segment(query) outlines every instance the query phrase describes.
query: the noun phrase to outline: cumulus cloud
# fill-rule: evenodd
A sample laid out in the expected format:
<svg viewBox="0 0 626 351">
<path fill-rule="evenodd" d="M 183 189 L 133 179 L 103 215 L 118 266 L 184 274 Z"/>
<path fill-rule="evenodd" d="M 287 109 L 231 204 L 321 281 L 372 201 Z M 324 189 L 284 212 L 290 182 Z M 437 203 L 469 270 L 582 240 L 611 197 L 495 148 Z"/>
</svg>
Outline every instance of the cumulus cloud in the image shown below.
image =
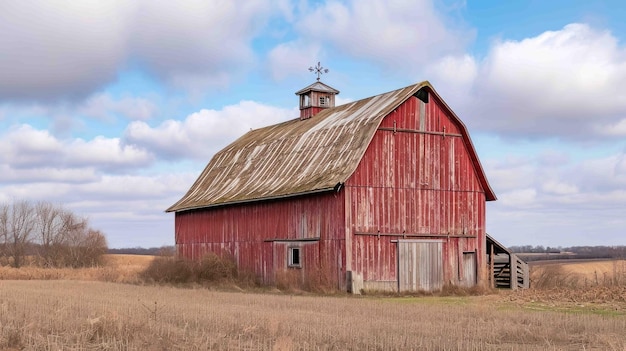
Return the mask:
<svg viewBox="0 0 626 351">
<path fill-rule="evenodd" d="M 623 151 L 609 156 L 575 161 L 568 157 L 565 163 L 563 155 L 556 157 L 562 161 L 552 164 L 545 162 L 545 154 L 524 158 L 517 158 L 515 162 L 506 159 L 498 160 L 488 160 L 484 165 L 492 186 L 497 192 L 499 200 L 488 204 L 489 213 L 487 217 L 489 231 L 509 244 L 540 243 L 544 245 L 568 245 L 568 241 L 593 245 L 619 244 L 623 237 L 620 233 L 622 227 L 616 223 L 624 223 L 624 210 L 626 201 L 626 153 Z M 613 238 L 611 242 L 601 241 Z"/>
<path fill-rule="evenodd" d="M 112 171 L 116 171 L 119 168 L 123 169 L 144 167 L 151 164 L 155 157 L 145 150 L 138 148 L 133 145 L 126 145 L 122 143 L 119 138 L 107 138 L 99 136 L 91 140 L 76 139 L 67 144 L 66 156 L 66 161 L 69 166 L 96 166 Z"/>
<path fill-rule="evenodd" d="M 100 119 L 107 119 L 113 114 L 119 114 L 129 119 L 136 120 L 148 120 L 153 116 L 157 109 L 156 105 L 148 99 L 139 97 L 124 97 L 120 99 L 115 99 L 108 94 L 100 93 L 89 97 L 86 101 L 75 109 L 78 114 Z"/>
<path fill-rule="evenodd" d="M 126 34 L 132 10 L 125 1 L 105 1 L 89 0 L 76 2 L 27 0 L 18 2 L 3 2 L 0 14 L 0 72 L 0 101 L 11 99 L 47 99 L 80 96 L 98 86 L 115 78 L 118 69 L 127 55 Z"/>
<path fill-rule="evenodd" d="M 55 100 L 86 96 L 106 84 L 116 79 L 118 72 L 128 66 L 130 62 L 140 62 L 149 71 L 164 81 L 190 89 L 226 84 L 232 75 L 241 71 L 241 67 L 252 60 L 253 54 L 249 46 L 250 42 L 263 26 L 274 9 L 271 1 L 188 1 L 183 4 L 175 4 L 165 1 L 142 0 L 137 2 L 88 0 L 69 3 L 57 0 L 28 0 L 3 3 L 0 15 L 0 100 Z"/>
<path fill-rule="evenodd" d="M 14 183 L 18 184 L 35 182 L 36 183 L 42 182 L 51 183 L 82 183 L 97 180 L 99 176 L 93 167 L 79 168 L 57 168 L 50 166 L 44 166 L 36 168 L 14 168 L 6 164 L 0 164 L 0 182 L 7 183 Z"/>
<path fill-rule="evenodd" d="M 474 34 L 472 30 L 465 28 L 452 29 L 450 25 L 445 23 L 444 15 L 434 8 L 432 1 L 375 0 L 365 3 L 354 0 L 344 2 L 330 1 L 302 10 L 301 18 L 297 25 L 300 34 L 306 42 L 314 42 L 332 46 L 334 50 L 355 57 L 367 58 L 394 68 L 399 66 L 417 71 L 420 65 L 443 56 L 462 52 L 466 44 L 473 39 Z"/>
<path fill-rule="evenodd" d="M 15 176 L 25 177 L 29 174 L 35 175 L 35 170 L 61 169 L 65 168 L 70 169 L 86 167 L 91 167 L 102 170 L 117 171 L 132 169 L 149 165 L 154 159 L 153 155 L 132 145 L 123 145 L 118 138 L 111 138 L 97 137 L 91 140 L 76 139 L 72 140 L 60 140 L 53 136 L 47 130 L 38 130 L 29 125 L 22 125 L 13 128 L 0 137 L 0 151 L 3 155 L 0 166 L 12 169 Z M 63 173 L 76 178 L 75 173 Z M 14 173 L 23 169 L 25 173 Z"/>
<path fill-rule="evenodd" d="M 469 121 L 472 127 L 506 136 L 533 138 L 556 137 L 571 140 L 586 140 L 608 136 L 626 136 L 623 117 L 626 113 L 626 94 L 622 88 L 626 81 L 626 50 L 609 31 L 596 29 L 584 24 L 570 24 L 559 30 L 545 32 L 537 36 L 518 41 L 508 40 L 495 42 L 484 59 L 478 62 L 473 58 L 466 56 L 449 58 L 431 66 L 428 70 L 443 87 L 442 91 L 451 94 L 451 98 L 463 113 L 472 117 Z M 462 77 L 458 85 L 456 77 Z"/>
<path fill-rule="evenodd" d="M 130 124 L 125 132 L 124 143 L 137 146 L 150 151 L 166 159 L 192 158 L 207 161 L 213 154 L 226 145 L 250 130 L 287 120 L 295 118 L 299 115 L 297 109 L 284 109 L 249 101 L 243 101 L 238 104 L 224 107 L 221 111 L 203 109 L 188 116 L 182 121 L 168 120 L 153 128 L 143 121 L 136 121 Z"/>
<path fill-rule="evenodd" d="M 626 187 L 626 153 L 622 152 L 610 156 L 573 161 L 568 157 L 559 154 L 558 158 L 563 162 L 549 163 L 545 162 L 547 156 L 540 154 L 532 157 L 520 158 L 508 157 L 498 160 L 488 160 L 484 164 L 491 183 L 498 193 L 501 200 L 508 197 L 530 199 L 531 190 L 538 205 L 544 208 L 557 204 L 571 204 L 579 201 L 587 201 L 590 206 L 594 199 L 615 198 L 618 202 L 626 204 L 626 198 L 620 195 Z M 502 205 L 516 207 L 517 201 L 501 201 Z M 615 201 L 595 204 L 599 206 L 615 206 Z"/>
<path fill-rule="evenodd" d="M 188 88 L 202 87 L 207 85 L 228 83 L 229 75 L 239 71 L 253 59 L 253 54 L 249 45 L 251 40 L 264 25 L 274 7 L 270 1 L 212 1 L 194 0 L 185 2 L 183 6 L 174 5 L 167 1 L 142 1 L 137 14 L 133 19 L 131 44 L 134 55 L 157 75 L 178 85 Z"/>
<path fill-rule="evenodd" d="M 314 43 L 307 43 L 299 40 L 280 44 L 272 49 L 268 55 L 268 62 L 270 74 L 274 80 L 281 80 L 293 75 L 302 75 L 306 73 L 303 69 L 320 59 L 321 46 Z"/>
<path fill-rule="evenodd" d="M 3 155 L 2 162 L 15 168 L 29 167 L 40 164 L 47 163 L 63 154 L 63 151 L 61 142 L 44 130 L 37 130 L 28 125 L 20 125 L 12 128 L 0 138 L 0 153 Z"/>
</svg>

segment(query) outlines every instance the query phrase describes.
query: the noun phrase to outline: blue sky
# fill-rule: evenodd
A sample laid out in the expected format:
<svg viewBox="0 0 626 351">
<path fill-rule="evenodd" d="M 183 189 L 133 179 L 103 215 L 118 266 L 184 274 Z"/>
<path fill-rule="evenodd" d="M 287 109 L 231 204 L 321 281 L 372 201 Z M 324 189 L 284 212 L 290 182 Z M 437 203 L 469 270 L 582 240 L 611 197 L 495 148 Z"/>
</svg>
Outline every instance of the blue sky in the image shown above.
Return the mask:
<svg viewBox="0 0 626 351">
<path fill-rule="evenodd" d="M 626 245 L 626 67 L 626 6 L 618 1 L 342 1 L 148 1 L 0 1 L 0 201 L 19 199 L 60 203 L 84 217 L 105 233 L 111 247 L 148 247 L 174 244 L 173 215 L 163 211 L 183 195 L 215 152 L 250 129 L 298 117 L 296 92 L 316 79 L 307 69 L 319 61 L 330 70 L 321 80 L 341 91 L 340 104 L 428 80 L 467 125 L 489 180 L 500 200 L 488 204 L 487 231 L 506 245 Z"/>
</svg>

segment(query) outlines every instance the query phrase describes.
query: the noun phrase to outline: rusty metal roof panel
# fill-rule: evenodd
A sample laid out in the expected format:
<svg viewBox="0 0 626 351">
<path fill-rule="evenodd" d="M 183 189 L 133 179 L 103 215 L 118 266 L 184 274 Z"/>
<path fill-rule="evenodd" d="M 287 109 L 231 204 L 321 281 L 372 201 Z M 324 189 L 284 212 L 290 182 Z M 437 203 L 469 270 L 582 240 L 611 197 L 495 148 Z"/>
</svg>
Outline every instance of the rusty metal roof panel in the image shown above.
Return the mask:
<svg viewBox="0 0 626 351">
<path fill-rule="evenodd" d="M 334 189 L 348 179 L 357 167 L 376 130 L 384 117 L 424 86 L 431 86 L 427 81 L 408 87 L 321 111 L 312 118 L 304 120 L 297 119 L 250 131 L 215 155 L 186 194 L 166 211 L 181 211 L 213 206 L 284 197 Z"/>
</svg>

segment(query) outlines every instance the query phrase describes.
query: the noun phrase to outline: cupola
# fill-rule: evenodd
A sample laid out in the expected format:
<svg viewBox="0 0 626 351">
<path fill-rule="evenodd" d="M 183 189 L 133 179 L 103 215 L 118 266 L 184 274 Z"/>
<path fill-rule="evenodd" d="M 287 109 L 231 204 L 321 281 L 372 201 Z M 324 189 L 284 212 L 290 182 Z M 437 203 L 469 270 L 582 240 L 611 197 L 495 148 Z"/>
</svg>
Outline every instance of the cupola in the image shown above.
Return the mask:
<svg viewBox="0 0 626 351">
<path fill-rule="evenodd" d="M 295 93 L 299 98 L 300 120 L 304 120 L 312 117 L 324 109 L 335 107 L 335 95 L 339 94 L 339 91 L 325 84 L 320 81 L 320 75 L 329 71 L 326 69 L 322 68 L 319 62 L 316 67 L 310 67 L 309 71 L 317 73 L 317 81 Z"/>
</svg>

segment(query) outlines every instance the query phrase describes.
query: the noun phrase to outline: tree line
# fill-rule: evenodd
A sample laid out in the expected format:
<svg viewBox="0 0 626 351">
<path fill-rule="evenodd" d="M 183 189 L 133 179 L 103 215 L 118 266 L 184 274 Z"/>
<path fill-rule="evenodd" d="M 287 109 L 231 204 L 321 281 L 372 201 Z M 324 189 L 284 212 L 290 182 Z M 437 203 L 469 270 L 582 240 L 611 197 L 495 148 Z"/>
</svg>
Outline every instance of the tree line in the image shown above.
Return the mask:
<svg viewBox="0 0 626 351">
<path fill-rule="evenodd" d="M 523 245 L 524 246 L 513 246 L 509 248 L 512 252 L 522 254 L 524 253 L 539 254 L 543 253 L 553 258 L 562 259 L 566 258 L 579 259 L 591 259 L 595 258 L 618 259 L 622 259 L 626 258 L 626 246 L 585 246 L 559 247 Z M 536 259 L 545 259 L 543 256 L 535 256 Z"/>
<path fill-rule="evenodd" d="M 61 205 L 43 201 L 34 203 L 23 200 L 17 200 L 7 203 L 0 203 L 0 264 L 12 266 L 18 268 L 27 264 L 33 264 L 46 267 L 70 267 L 74 268 L 92 266 L 101 264 L 102 256 L 107 250 L 106 238 L 103 233 L 90 227 L 88 219 L 75 214 Z"/>
</svg>

